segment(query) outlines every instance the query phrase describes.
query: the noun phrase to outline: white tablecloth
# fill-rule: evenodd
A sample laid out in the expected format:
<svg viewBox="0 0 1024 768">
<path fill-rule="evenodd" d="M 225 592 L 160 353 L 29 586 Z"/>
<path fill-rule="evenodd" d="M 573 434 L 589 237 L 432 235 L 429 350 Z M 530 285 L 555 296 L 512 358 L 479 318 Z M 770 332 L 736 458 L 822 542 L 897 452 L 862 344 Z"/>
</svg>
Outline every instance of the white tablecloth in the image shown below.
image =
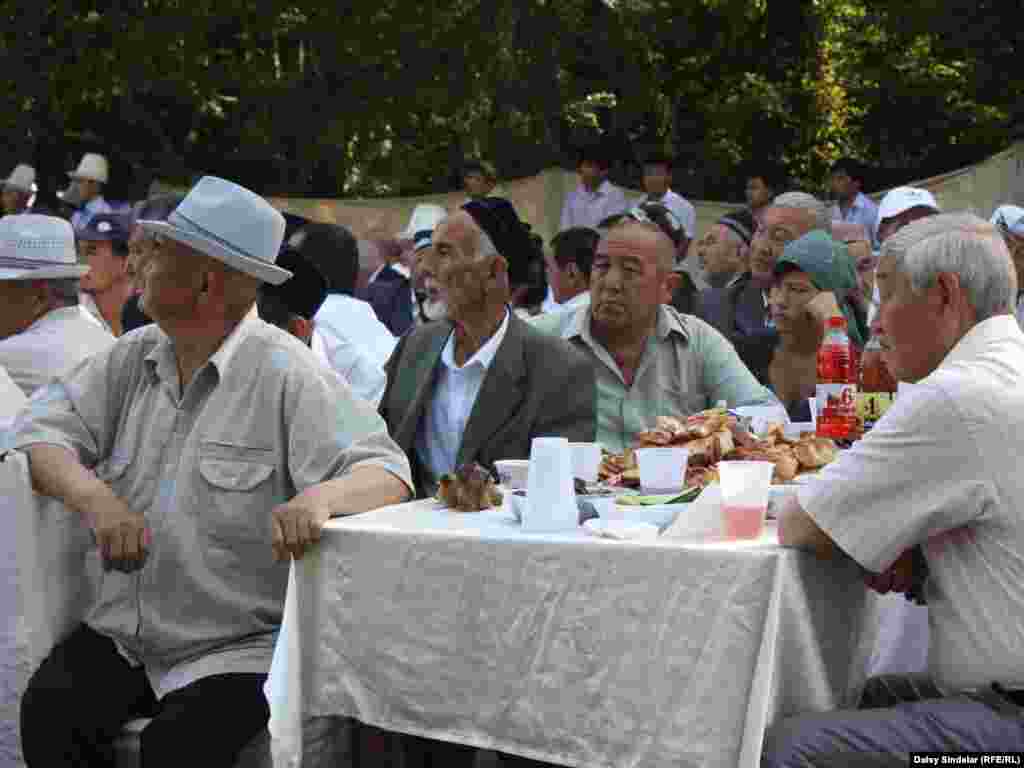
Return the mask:
<svg viewBox="0 0 1024 768">
<path fill-rule="evenodd" d="M 807 554 L 776 547 L 773 529 L 761 541 L 744 544 L 705 544 L 663 540 L 647 543 L 598 540 L 581 531 L 564 535 L 524 535 L 503 510 L 459 516 L 430 501 L 401 505 L 329 523 L 320 547 L 293 566 L 283 626 L 267 687 L 277 768 L 298 765 L 302 718 L 324 715 L 348 716 L 382 728 L 468 744 L 572 766 L 757 766 L 765 728 L 777 718 L 800 712 L 827 710 L 854 702 L 876 642 L 878 602 L 867 593 L 854 567 L 819 562 Z"/>
</svg>

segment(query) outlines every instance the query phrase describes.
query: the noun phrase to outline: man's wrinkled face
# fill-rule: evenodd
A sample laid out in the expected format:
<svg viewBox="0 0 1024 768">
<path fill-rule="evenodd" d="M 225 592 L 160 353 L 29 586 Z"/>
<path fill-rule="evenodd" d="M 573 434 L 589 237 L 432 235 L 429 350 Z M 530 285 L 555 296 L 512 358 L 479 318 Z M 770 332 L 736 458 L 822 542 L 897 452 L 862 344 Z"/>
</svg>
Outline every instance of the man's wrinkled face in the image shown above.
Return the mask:
<svg viewBox="0 0 1024 768">
<path fill-rule="evenodd" d="M 753 279 L 765 286 L 771 285 L 774 280 L 774 267 L 786 244 L 797 239 L 813 229 L 815 225 L 814 217 L 810 210 L 772 206 L 765 210 L 760 227 L 755 234 L 751 247 L 750 268 Z"/>
<path fill-rule="evenodd" d="M 674 247 L 666 236 L 640 224 L 627 224 L 613 228 L 598 244 L 591 273 L 591 314 L 594 322 L 608 329 L 646 328 L 656 315 L 659 304 L 671 302 L 674 284 L 671 269 Z"/>
<path fill-rule="evenodd" d="M 745 192 L 747 202 L 751 209 L 759 209 L 769 204 L 773 196 L 773 191 L 765 182 L 763 178 L 759 177 L 752 177 L 747 180 Z"/>
<path fill-rule="evenodd" d="M 183 319 L 194 319 L 198 311 L 199 295 L 202 285 L 202 279 L 195 269 L 195 261 L 189 248 L 169 238 L 161 236 L 155 236 L 146 256 L 137 265 L 138 284 L 141 289 L 139 308 L 158 323 Z"/>
<path fill-rule="evenodd" d="M 666 165 L 662 163 L 650 163 L 644 165 L 642 182 L 644 191 L 653 199 L 661 199 L 669 189 L 671 184 L 672 178 L 671 169 Z"/>
<path fill-rule="evenodd" d="M 936 332 L 939 322 L 935 301 L 930 300 L 930 291 L 925 291 L 920 295 L 914 294 L 909 278 L 895 267 L 895 257 L 886 254 L 881 259 L 876 272 L 876 281 L 879 291 L 880 303 L 872 325 L 872 333 L 879 341 L 883 359 L 892 375 L 899 381 L 914 383 L 929 375 L 940 363 L 948 352 Z"/>
<path fill-rule="evenodd" d="M 112 244 L 108 241 L 94 241 L 80 240 L 78 244 L 79 262 L 90 266 L 90 272 L 81 278 L 80 287 L 82 291 L 91 295 L 101 294 L 109 290 L 126 276 L 127 267 L 126 260 L 114 254 Z"/>
<path fill-rule="evenodd" d="M 140 266 L 146 259 L 153 244 L 153 239 L 139 226 L 135 226 L 128 243 L 129 253 L 126 264 L 126 273 L 128 277 L 134 284 L 137 291 L 141 288 L 138 276 Z"/>
<path fill-rule="evenodd" d="M 444 219 L 434 231 L 431 248 L 422 263 L 426 272 L 436 279 L 441 293 L 440 298 L 447 305 L 449 318 L 457 322 L 467 315 L 481 312 L 487 307 L 487 288 L 495 255 L 479 256 L 479 230 L 469 215 L 459 213 Z"/>
<path fill-rule="evenodd" d="M 0 340 L 4 339 L 24 331 L 39 317 L 45 302 L 41 295 L 38 281 L 24 280 L 0 280 Z"/>
<path fill-rule="evenodd" d="M 743 271 L 744 266 L 741 254 L 741 244 L 730 236 L 726 227 L 720 224 L 716 224 L 708 230 L 702 238 L 696 242 L 695 247 L 698 263 L 707 275 L 712 276 L 727 274 L 733 274 Z"/>
</svg>

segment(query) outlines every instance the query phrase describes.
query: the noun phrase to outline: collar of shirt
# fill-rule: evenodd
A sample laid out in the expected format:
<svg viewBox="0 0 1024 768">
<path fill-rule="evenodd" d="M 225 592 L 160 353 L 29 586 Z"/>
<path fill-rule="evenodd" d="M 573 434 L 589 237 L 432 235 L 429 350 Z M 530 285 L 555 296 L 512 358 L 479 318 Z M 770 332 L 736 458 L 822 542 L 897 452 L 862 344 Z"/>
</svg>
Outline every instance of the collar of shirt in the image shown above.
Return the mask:
<svg viewBox="0 0 1024 768">
<path fill-rule="evenodd" d="M 112 333 L 113 330 L 100 311 L 93 297 L 89 293 L 79 292 L 79 305 L 83 310 L 85 315 L 105 330 Z"/>
<path fill-rule="evenodd" d="M 26 333 L 36 328 L 65 320 L 82 319 L 95 323 L 95 319 L 81 306 L 71 306 L 51 310 L 39 318 L 26 328 L 22 333 Z"/>
<path fill-rule="evenodd" d="M 579 338 L 595 351 L 600 350 L 606 351 L 603 345 L 593 337 L 591 328 L 592 316 L 592 307 L 589 303 L 586 307 L 576 310 L 565 328 L 563 338 L 568 339 Z M 659 305 L 657 322 L 654 335 L 660 340 L 666 340 L 670 335 L 677 334 L 685 341 L 689 341 L 689 335 L 681 314 L 677 317 L 668 312 L 664 305 Z"/>
<path fill-rule="evenodd" d="M 1007 314 L 992 317 L 978 323 L 967 332 L 956 344 L 940 364 L 939 368 L 957 364 L 961 361 L 976 361 L 988 344 L 1012 336 L 1018 336 L 1021 332 L 1015 317 Z"/>
<path fill-rule="evenodd" d="M 584 307 L 589 306 L 591 302 L 591 296 L 589 290 L 580 293 L 563 303 L 555 305 L 554 311 L 572 311 Z"/>
<path fill-rule="evenodd" d="M 450 334 L 441 356 L 442 363 L 450 370 L 458 372 L 477 364 L 486 371 L 492 363 L 507 331 L 509 322 L 509 311 L 506 307 L 503 320 L 497 331 L 461 366 L 457 365 L 454 358 L 455 334 L 454 330 Z"/>
<path fill-rule="evenodd" d="M 217 350 L 210 358 L 208 362 L 218 372 L 218 376 L 223 376 L 232 358 L 244 339 L 250 332 L 256 323 L 260 322 L 256 306 L 253 306 L 225 339 Z M 161 331 L 162 338 L 146 356 L 145 361 L 160 380 L 175 381 L 178 375 L 176 359 L 173 350 L 173 344 L 168 336 Z M 205 365 L 198 370 L 204 369 Z"/>
<path fill-rule="evenodd" d="M 329 365 L 329 359 L 327 354 L 326 345 L 322 335 L 318 329 L 314 328 L 311 335 L 310 346 L 311 350 L 318 360 Z"/>
</svg>

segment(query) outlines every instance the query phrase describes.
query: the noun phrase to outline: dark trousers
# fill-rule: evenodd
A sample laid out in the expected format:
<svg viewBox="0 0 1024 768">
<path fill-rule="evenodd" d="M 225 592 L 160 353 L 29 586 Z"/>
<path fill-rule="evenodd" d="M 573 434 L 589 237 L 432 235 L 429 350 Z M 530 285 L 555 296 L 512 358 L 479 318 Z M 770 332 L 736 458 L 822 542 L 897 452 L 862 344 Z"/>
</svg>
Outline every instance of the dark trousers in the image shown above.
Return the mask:
<svg viewBox="0 0 1024 768">
<path fill-rule="evenodd" d="M 772 726 L 766 735 L 761 768 L 905 768 L 911 751 L 995 751 L 1024 752 L 1024 711 L 1012 701 L 993 692 L 945 697 L 927 680 L 882 675 L 868 681 L 860 709 L 795 716 Z"/>
<path fill-rule="evenodd" d="M 141 733 L 141 768 L 204 766 L 230 768 L 243 747 L 266 727 L 270 712 L 262 690 L 266 674 L 226 674 L 207 677 L 171 693 L 158 702 L 142 668 L 132 668 L 109 639 L 83 625 L 52 651 L 30 680 L 21 704 L 21 736 L 25 762 L 31 768 L 51 768 L 56 766 L 105 767 L 114 765 L 112 743 L 125 723 L 139 717 L 154 718 Z"/>
</svg>

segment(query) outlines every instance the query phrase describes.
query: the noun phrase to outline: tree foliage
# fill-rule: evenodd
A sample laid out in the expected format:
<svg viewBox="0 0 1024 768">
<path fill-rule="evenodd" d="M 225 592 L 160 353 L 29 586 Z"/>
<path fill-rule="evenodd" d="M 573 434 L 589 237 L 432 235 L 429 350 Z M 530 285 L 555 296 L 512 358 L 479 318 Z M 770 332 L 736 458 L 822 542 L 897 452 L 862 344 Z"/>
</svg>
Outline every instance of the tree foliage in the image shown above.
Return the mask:
<svg viewBox="0 0 1024 768">
<path fill-rule="evenodd" d="M 644 148 L 670 149 L 679 157 L 676 185 L 694 198 L 737 199 L 744 160 L 780 160 L 800 184 L 819 185 L 830 162 L 842 153 L 857 156 L 879 168 L 877 186 L 954 168 L 1003 147 L 1024 90 L 1024 77 L 1016 67 L 1019 7 L 995 0 L 799 0 L 769 7 L 767 0 L 456 0 L 317 2 L 310 0 L 0 0 L 0 46 L 10 85 L 0 97 L 0 116 L 8 162 L 32 161 L 49 184 L 58 184 L 82 151 L 98 149 L 110 155 L 123 196 L 138 196 L 153 177 L 183 182 L 204 171 L 224 175 L 267 193 L 334 196 L 411 194 L 451 189 L 458 164 L 467 156 L 489 157 L 504 176 L 523 176 L 558 162 L 571 168 L 574 146 L 600 135 L 618 149 L 614 173 L 620 180 L 636 184 L 637 160 Z"/>
</svg>

